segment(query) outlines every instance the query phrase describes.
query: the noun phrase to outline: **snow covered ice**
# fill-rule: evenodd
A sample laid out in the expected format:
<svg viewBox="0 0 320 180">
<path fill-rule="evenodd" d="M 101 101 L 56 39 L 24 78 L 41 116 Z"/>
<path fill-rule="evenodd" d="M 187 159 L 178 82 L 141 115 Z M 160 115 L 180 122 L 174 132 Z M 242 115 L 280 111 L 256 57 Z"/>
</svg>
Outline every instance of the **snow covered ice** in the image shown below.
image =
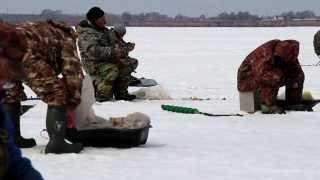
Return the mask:
<svg viewBox="0 0 320 180">
<path fill-rule="evenodd" d="M 147 100 L 132 102 L 121 101 L 98 104 L 93 107 L 98 115 L 108 118 L 112 116 L 123 116 L 129 113 L 138 111 L 148 114 L 151 118 L 152 123 L 147 144 L 136 148 L 123 149 L 111 148 L 86 148 L 81 154 L 45 155 L 42 151 L 49 140 L 40 135 L 40 131 L 45 128 L 45 121 L 46 105 L 40 101 L 28 102 L 38 104 L 22 117 L 22 132 L 25 137 L 36 137 L 38 145 L 31 149 L 23 149 L 24 155 L 30 158 L 35 166 L 47 180 L 100 180 L 104 179 L 121 180 L 131 179 L 148 180 L 180 179 L 184 180 L 208 179 L 243 180 L 271 179 L 283 180 L 320 179 L 320 155 L 320 106 L 316 107 L 314 112 L 290 112 L 285 115 L 263 115 L 259 113 L 242 117 L 209 117 L 201 115 L 182 114 L 162 111 L 160 105 L 165 104 L 188 106 L 198 108 L 203 112 L 218 113 L 239 113 L 238 93 L 236 87 L 237 69 L 244 58 L 259 45 L 271 39 L 295 39 L 300 41 L 300 64 L 316 64 L 318 60 L 313 51 L 312 41 L 314 33 L 320 28 L 312 27 L 295 27 L 281 28 L 128 28 L 126 40 L 136 42 L 136 50 L 130 55 L 139 59 L 139 65 L 136 76 L 156 79 L 170 94 L 171 100 Z M 316 99 L 320 97 L 320 67 L 304 66 L 305 78 L 305 90 L 311 91 Z M 210 98 L 202 101 L 184 100 L 189 97 Z M 131 88 L 131 92 L 139 89 Z"/>
</svg>

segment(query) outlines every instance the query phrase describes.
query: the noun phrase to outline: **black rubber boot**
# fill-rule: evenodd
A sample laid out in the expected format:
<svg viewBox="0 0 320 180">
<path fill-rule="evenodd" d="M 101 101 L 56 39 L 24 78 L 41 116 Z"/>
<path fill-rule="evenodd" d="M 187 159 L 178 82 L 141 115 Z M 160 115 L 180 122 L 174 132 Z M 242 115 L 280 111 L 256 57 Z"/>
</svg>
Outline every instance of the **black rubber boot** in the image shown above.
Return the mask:
<svg viewBox="0 0 320 180">
<path fill-rule="evenodd" d="M 4 106 L 5 111 L 8 113 L 15 127 L 13 134 L 14 141 L 17 146 L 21 148 L 30 148 L 36 146 L 36 142 L 35 139 L 31 138 L 27 139 L 21 136 L 20 123 L 21 108 L 21 104 L 19 103 L 5 103 Z"/>
<path fill-rule="evenodd" d="M 47 130 L 49 135 L 49 142 L 46 147 L 45 149 L 45 153 L 54 153 L 58 154 L 67 153 L 79 153 L 83 148 L 83 144 L 79 143 L 70 144 L 65 141 L 65 132 L 66 126 L 65 128 L 66 116 L 66 111 L 65 107 L 59 106 L 48 106 L 46 121 Z"/>
<path fill-rule="evenodd" d="M 113 89 L 114 95 L 116 100 L 120 100 L 131 101 L 137 98 L 135 97 L 137 96 L 129 94 L 128 91 L 129 81 L 126 79 L 124 79 L 118 78 L 115 82 Z"/>
<path fill-rule="evenodd" d="M 132 100 L 136 99 L 136 95 L 132 95 L 127 93 L 128 94 L 116 94 L 115 92 L 115 99 L 118 100 L 132 101 Z"/>
<path fill-rule="evenodd" d="M 303 87 L 294 88 L 286 87 L 285 93 L 285 97 L 287 102 L 289 105 L 294 104 L 296 104 L 301 103 L 303 90 Z"/>
</svg>

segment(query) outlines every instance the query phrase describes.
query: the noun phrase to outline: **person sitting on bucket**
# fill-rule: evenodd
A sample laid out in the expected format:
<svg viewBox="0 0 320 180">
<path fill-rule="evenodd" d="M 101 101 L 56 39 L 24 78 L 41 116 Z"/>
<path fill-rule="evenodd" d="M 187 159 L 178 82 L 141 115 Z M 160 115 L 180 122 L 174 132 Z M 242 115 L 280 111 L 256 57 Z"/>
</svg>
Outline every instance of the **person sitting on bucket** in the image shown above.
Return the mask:
<svg viewBox="0 0 320 180">
<path fill-rule="evenodd" d="M 302 99 L 302 95 L 304 79 L 304 73 L 298 60 L 299 48 L 299 42 L 294 40 L 285 40 L 283 41 L 277 39 L 266 42 L 257 48 L 247 56 L 238 69 L 237 84 L 237 89 L 241 92 L 257 91 L 261 99 L 261 109 L 263 113 L 282 113 L 284 110 L 276 104 L 278 91 L 281 86 L 285 86 L 286 90 L 285 94 L 287 103 L 293 107 L 295 107 Z M 299 108 L 294 110 L 300 110 Z"/>
<path fill-rule="evenodd" d="M 104 11 L 98 7 L 93 7 L 86 13 L 87 19 L 80 22 L 76 29 L 79 35 L 78 40 L 78 44 L 84 69 L 92 78 L 95 89 L 95 96 L 97 101 L 102 102 L 113 100 L 113 95 L 116 100 L 122 100 L 131 101 L 137 98 L 136 96 L 128 93 L 128 88 L 130 80 L 130 75 L 134 70 L 131 65 L 123 64 L 121 60 L 126 58 L 128 53 L 129 49 L 121 47 L 121 45 L 111 39 L 110 34 L 110 29 L 106 27 L 107 20 Z"/>
</svg>

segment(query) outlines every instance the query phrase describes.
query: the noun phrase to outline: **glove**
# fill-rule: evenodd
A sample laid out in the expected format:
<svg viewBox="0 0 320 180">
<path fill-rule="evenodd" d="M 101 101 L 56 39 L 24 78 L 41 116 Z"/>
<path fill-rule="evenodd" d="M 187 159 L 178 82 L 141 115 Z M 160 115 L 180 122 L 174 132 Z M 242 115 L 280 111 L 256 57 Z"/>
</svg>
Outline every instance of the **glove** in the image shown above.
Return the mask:
<svg viewBox="0 0 320 180">
<path fill-rule="evenodd" d="M 80 92 L 76 91 L 78 92 L 74 92 L 73 94 L 69 94 L 67 97 L 67 104 L 70 108 L 73 107 L 74 107 L 75 110 L 76 106 L 80 104 L 81 100 L 81 96 Z"/>
<path fill-rule="evenodd" d="M 135 43 L 128 42 L 127 45 L 128 51 L 130 51 L 134 50 L 135 46 Z"/>
<path fill-rule="evenodd" d="M 68 107 L 67 110 L 67 117 L 66 124 L 67 128 L 75 128 L 76 126 L 76 115 L 75 108 L 73 107 Z"/>
</svg>

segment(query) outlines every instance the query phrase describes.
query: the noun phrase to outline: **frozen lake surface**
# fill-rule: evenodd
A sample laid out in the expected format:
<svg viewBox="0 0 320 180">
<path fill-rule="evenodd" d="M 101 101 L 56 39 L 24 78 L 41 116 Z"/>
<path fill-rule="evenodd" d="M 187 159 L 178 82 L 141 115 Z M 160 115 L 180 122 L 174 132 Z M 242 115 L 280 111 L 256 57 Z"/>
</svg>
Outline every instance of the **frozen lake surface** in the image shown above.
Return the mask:
<svg viewBox="0 0 320 180">
<path fill-rule="evenodd" d="M 320 133 L 320 106 L 315 108 L 315 112 L 290 112 L 284 115 L 264 115 L 257 113 L 240 117 L 222 117 L 218 118 L 199 115 L 180 114 L 162 111 L 161 104 L 169 104 L 195 107 L 205 112 L 218 113 L 239 113 L 238 93 L 236 87 L 236 81 L 237 69 L 244 58 L 259 45 L 271 39 L 295 39 L 300 41 L 300 64 L 316 64 L 318 60 L 313 51 L 312 41 L 314 33 L 320 28 L 310 27 L 289 28 L 128 28 L 126 40 L 136 42 L 136 49 L 130 56 L 138 58 L 140 64 L 135 75 L 154 78 L 169 92 L 173 100 L 125 102 L 123 101 L 103 103 L 94 107 L 98 115 L 105 117 L 116 116 L 123 116 L 131 112 L 139 111 L 147 114 L 151 117 L 153 127 L 150 132 L 147 144 L 140 147 L 127 149 L 105 148 L 87 148 L 80 154 L 55 155 L 51 154 L 45 155 L 43 151 L 48 140 L 40 135 L 40 131 L 45 128 L 45 121 L 46 105 L 41 102 L 32 102 L 38 104 L 22 117 L 22 131 L 25 137 L 35 137 L 38 144 L 35 148 L 23 150 L 24 155 L 29 157 L 47 180 L 63 180 L 67 179 L 100 180 L 104 179 L 119 180 L 136 179 L 143 180 L 159 180 L 174 179 L 191 180 L 200 179 L 249 180 L 274 179 L 283 180 L 320 179 L 320 143 L 318 144 Z M 306 76 L 305 89 L 311 91 L 315 97 L 320 97 L 320 67 L 304 66 L 304 71 Z M 193 96 L 201 98 L 210 98 L 211 100 L 202 101 L 182 100 Z"/>
</svg>

